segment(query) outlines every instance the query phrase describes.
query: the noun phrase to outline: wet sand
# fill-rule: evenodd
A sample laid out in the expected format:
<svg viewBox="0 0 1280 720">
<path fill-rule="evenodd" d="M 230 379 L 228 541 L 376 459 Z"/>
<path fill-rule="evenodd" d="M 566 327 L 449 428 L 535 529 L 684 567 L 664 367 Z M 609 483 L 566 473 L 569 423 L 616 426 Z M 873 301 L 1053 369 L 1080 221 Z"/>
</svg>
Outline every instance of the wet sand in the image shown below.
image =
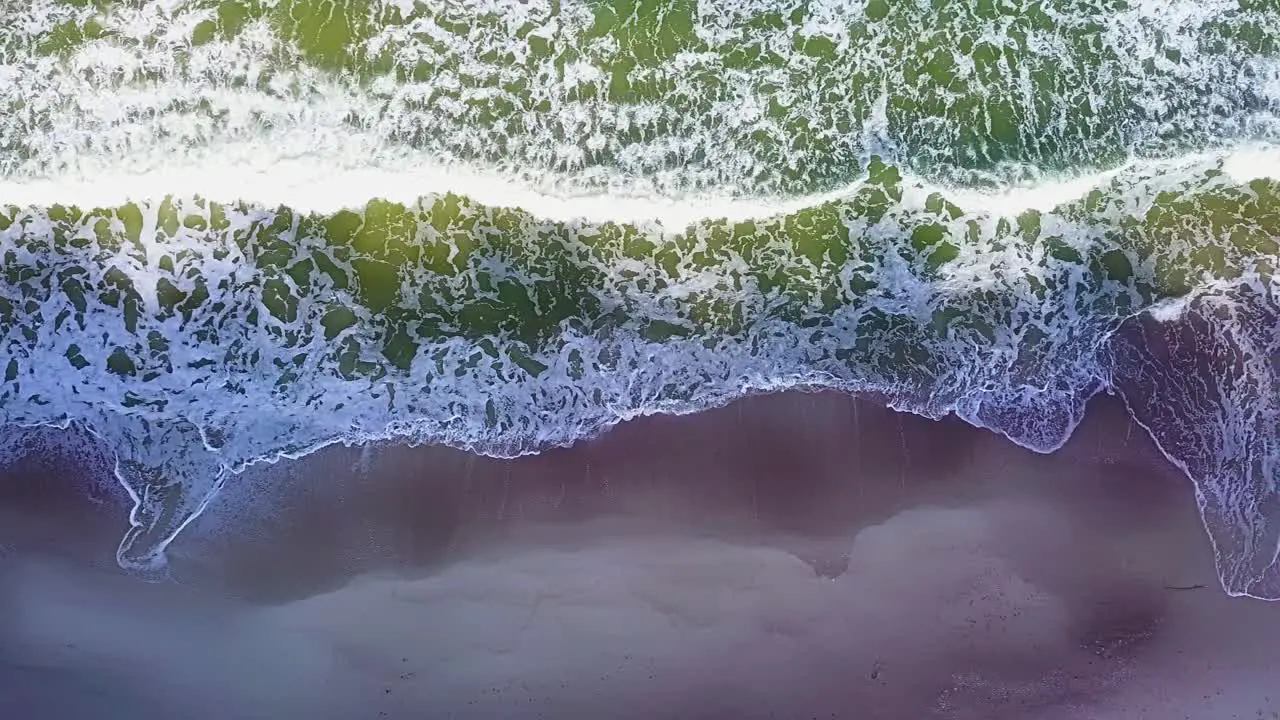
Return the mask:
<svg viewBox="0 0 1280 720">
<path fill-rule="evenodd" d="M 102 471 L 101 462 L 43 454 L 10 468 L 0 482 L 0 717 L 83 718 L 130 713 L 131 717 L 501 718 L 1044 718 L 1280 718 L 1280 606 L 1223 595 L 1188 480 L 1166 462 L 1113 398 L 1098 398 L 1070 443 L 1052 456 L 1037 455 L 955 420 L 928 421 L 834 393 L 754 396 L 697 416 L 641 418 L 575 447 L 505 462 L 436 447 L 336 448 L 237 478 L 170 549 L 174 582 L 156 586 L 121 576 L 111 561 L 128 514 L 112 487 L 73 482 Z"/>
</svg>

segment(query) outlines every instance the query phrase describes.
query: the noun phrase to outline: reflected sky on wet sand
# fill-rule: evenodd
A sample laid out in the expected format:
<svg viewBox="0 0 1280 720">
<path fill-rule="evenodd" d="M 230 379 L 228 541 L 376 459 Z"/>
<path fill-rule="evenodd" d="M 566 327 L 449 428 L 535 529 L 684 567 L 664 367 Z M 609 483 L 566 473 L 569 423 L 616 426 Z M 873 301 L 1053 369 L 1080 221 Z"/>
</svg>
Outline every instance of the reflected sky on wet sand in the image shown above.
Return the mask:
<svg viewBox="0 0 1280 720">
<path fill-rule="evenodd" d="M 1052 456 L 1036 455 L 956 421 L 928 421 L 832 393 L 753 397 L 697 416 L 642 418 L 573 448 L 507 462 L 440 448 L 339 448 L 241 477 L 172 547 L 173 581 L 153 585 L 122 576 L 110 561 L 125 514 L 109 485 L 86 489 L 70 481 L 102 468 L 50 448 L 11 467 L 0 483 L 4 553 L 0 561 L 0 715 L 62 718 L 100 717 L 104 707 L 133 717 L 782 718 L 1271 718 L 1280 708 L 1272 680 L 1280 662 L 1280 615 L 1267 603 L 1226 598 L 1218 586 L 1188 480 L 1167 464 L 1114 400 L 1100 398 L 1068 446 Z"/>
</svg>

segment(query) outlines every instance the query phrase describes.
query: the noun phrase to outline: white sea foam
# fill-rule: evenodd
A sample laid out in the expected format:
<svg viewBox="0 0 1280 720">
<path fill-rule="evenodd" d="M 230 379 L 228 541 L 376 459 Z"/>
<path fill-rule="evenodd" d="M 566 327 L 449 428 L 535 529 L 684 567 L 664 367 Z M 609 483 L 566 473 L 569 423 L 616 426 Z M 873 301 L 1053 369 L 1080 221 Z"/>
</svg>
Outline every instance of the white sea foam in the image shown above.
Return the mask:
<svg viewBox="0 0 1280 720">
<path fill-rule="evenodd" d="M 115 207 L 131 201 L 155 201 L 168 196 L 201 197 L 220 202 L 243 202 L 269 208 L 284 206 L 296 211 L 326 214 L 345 209 L 359 209 L 376 198 L 410 205 L 423 196 L 454 193 L 487 205 L 519 209 L 543 220 L 555 222 L 612 222 L 642 224 L 653 222 L 677 230 L 704 219 L 740 220 L 783 215 L 846 196 L 851 189 L 794 198 L 677 197 L 672 198 L 601 194 L 577 196 L 551 194 L 501 176 L 497 171 L 431 164 L 429 157 L 395 167 L 335 167 L 331 158 L 280 158 L 253 169 L 242 164 L 212 159 L 139 174 L 102 169 L 72 177 L 15 180 L 0 179 L 0 201 L 23 206 L 77 205 L 83 207 Z M 271 146 L 250 143 L 243 152 L 258 158 L 270 153 Z M 120 167 L 130 167 L 126 157 Z"/>
<path fill-rule="evenodd" d="M 1251 143 L 1232 152 L 1223 159 L 1223 171 L 1237 183 L 1244 184 L 1256 179 L 1267 178 L 1276 179 L 1280 178 L 1280 146 L 1273 144 Z"/>
<path fill-rule="evenodd" d="M 496 169 L 443 164 L 429 157 L 402 158 L 382 166 L 354 166 L 355 155 L 336 162 L 334 157 L 276 156 L 274 143 L 252 141 L 170 162 L 164 167 L 140 173 L 129 172 L 133 158 L 124 155 L 114 167 L 89 166 L 51 178 L 0 178 L 0 202 L 21 206 L 47 207 L 58 204 L 85 207 L 116 207 L 129 202 L 158 201 L 168 196 L 204 198 L 225 203 L 243 202 L 265 208 L 288 207 L 296 211 L 327 214 L 344 209 L 360 209 L 372 200 L 382 199 L 410 205 L 423 196 L 454 193 L 489 206 L 515 208 L 548 222 L 653 223 L 678 231 L 698 221 L 724 219 L 735 221 L 784 215 L 853 196 L 864 180 L 830 192 L 792 197 L 676 196 L 621 194 L 567 195 L 550 192 L 501 175 Z M 1030 210 L 1047 211 L 1076 200 L 1124 175 L 1151 175 L 1219 164 L 1235 182 L 1280 176 L 1280 148 L 1267 144 L 1251 143 L 1225 152 L 1193 154 L 1171 159 L 1129 162 L 1121 167 L 998 190 L 982 190 L 940 184 L 907 174 L 902 183 L 922 198 L 937 192 L 969 212 L 1011 216 Z"/>
<path fill-rule="evenodd" d="M 1189 295 L 1180 297 L 1162 300 L 1146 308 L 1145 312 L 1158 322 L 1167 323 L 1174 322 L 1184 317 L 1191 304 L 1194 296 Z"/>
</svg>

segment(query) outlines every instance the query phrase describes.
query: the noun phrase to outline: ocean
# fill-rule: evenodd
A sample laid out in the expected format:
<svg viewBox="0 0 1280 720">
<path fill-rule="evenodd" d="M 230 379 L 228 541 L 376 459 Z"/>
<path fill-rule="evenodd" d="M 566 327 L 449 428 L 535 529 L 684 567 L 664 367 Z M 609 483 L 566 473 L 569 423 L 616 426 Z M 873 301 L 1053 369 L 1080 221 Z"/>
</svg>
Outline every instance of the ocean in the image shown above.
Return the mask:
<svg viewBox="0 0 1280 720">
<path fill-rule="evenodd" d="M 114 452 L 114 473 L 135 504 L 117 561 L 141 573 L 163 569 L 167 545 L 243 470 L 342 443 L 436 444 L 506 458 L 577 444 L 637 415 L 696 413 L 761 391 L 826 389 L 878 398 L 894 409 L 936 419 L 951 415 L 1042 454 L 1063 446 L 1097 393 L 1119 394 L 1133 419 L 1190 479 L 1226 593 L 1280 600 L 1280 284 L 1280 7 L 1272 0 L 915 0 L 631 2 L 288 0 L 41 0 L 0 4 L 0 425 L 78 427 Z"/>
</svg>

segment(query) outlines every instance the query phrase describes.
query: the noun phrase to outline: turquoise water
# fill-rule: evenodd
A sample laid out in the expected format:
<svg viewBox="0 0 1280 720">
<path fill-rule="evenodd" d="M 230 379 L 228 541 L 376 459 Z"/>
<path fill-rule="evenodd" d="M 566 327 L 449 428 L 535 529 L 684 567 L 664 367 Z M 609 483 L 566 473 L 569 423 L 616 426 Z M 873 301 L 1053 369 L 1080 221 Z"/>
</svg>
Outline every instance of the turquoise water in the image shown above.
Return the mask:
<svg viewBox="0 0 1280 720">
<path fill-rule="evenodd" d="M 128 568 L 162 567 L 164 547 L 246 465 L 304 454 L 329 443 L 380 439 L 447 444 L 505 457 L 572 443 L 641 413 L 698 411 L 753 391 L 812 386 L 881 394 L 899 409 L 936 417 L 951 413 L 1043 453 L 1063 444 L 1097 391 L 1120 392 L 1168 455 L 1192 476 L 1228 592 L 1280 598 L 1275 481 L 1277 335 L 1274 270 L 1280 251 L 1280 9 L 1272 2 L 503 2 L 80 2 L 0 9 L 0 117 L 0 412 L 6 425 L 81 424 L 116 449 L 118 476 L 138 504 L 118 559 Z"/>
</svg>

